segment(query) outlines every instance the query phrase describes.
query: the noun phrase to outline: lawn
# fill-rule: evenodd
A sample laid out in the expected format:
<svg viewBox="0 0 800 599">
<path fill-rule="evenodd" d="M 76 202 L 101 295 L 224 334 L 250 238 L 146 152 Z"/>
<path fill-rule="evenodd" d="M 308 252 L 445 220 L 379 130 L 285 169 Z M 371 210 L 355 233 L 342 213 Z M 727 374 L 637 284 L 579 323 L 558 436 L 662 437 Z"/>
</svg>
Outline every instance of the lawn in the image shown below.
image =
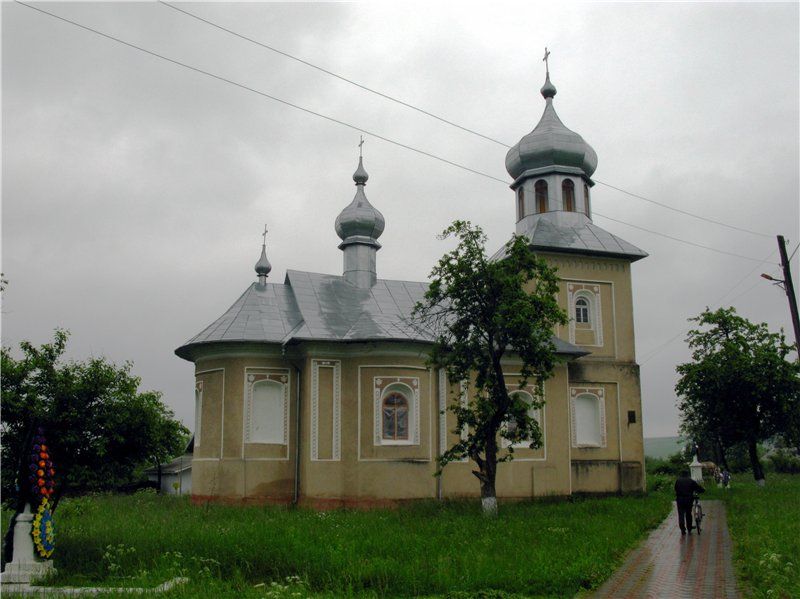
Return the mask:
<svg viewBox="0 0 800 599">
<path fill-rule="evenodd" d="M 169 597 L 399 597 L 436 596 L 463 599 L 477 597 L 571 597 L 583 589 L 596 587 L 617 568 L 624 554 L 664 518 L 671 505 L 663 492 L 640 497 L 613 497 L 504 504 L 496 521 L 481 516 L 478 502 L 423 503 L 392 510 L 318 512 L 270 507 L 195 506 L 182 499 L 142 493 L 131 496 L 98 496 L 64 500 L 57 510 L 58 544 L 55 560 L 59 573 L 53 584 L 153 585 L 180 574 L 190 577 L 190 583 L 162 596 Z"/>
<path fill-rule="evenodd" d="M 709 489 L 710 498 L 720 498 L 726 502 L 729 527 L 734 543 L 734 561 L 739 579 L 749 596 L 786 599 L 800 597 L 800 475 L 780 474 L 767 474 L 767 485 L 762 488 L 757 486 L 748 472 L 734 479 L 731 490 Z"/>
</svg>

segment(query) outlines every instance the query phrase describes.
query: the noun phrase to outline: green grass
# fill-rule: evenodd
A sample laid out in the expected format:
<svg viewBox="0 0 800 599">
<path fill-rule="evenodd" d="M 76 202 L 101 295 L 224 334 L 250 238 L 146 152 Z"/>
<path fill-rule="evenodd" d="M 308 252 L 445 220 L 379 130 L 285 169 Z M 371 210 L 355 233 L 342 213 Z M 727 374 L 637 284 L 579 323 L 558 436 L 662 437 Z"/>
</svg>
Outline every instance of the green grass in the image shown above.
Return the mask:
<svg viewBox="0 0 800 599">
<path fill-rule="evenodd" d="M 188 575 L 192 582 L 165 595 L 169 597 L 388 597 L 449 596 L 455 599 L 478 597 L 570 597 L 582 589 L 596 587 L 613 572 L 629 549 L 664 518 L 669 508 L 669 498 L 659 493 L 641 497 L 615 497 L 504 504 L 496 521 L 481 516 L 478 502 L 424 503 L 393 510 L 319 512 L 270 507 L 193 506 L 185 500 L 148 494 L 128 496 L 99 496 L 64 500 L 56 512 L 58 540 L 54 563 L 60 572 L 50 584 L 117 586 L 155 585 L 175 575 Z M 493 590 L 504 594 L 485 594 Z"/>
<path fill-rule="evenodd" d="M 729 527 L 734 543 L 734 561 L 739 579 L 750 596 L 768 598 L 788 598 L 800 597 L 800 475 L 776 474 L 767 474 L 766 486 L 761 488 L 756 485 L 750 472 L 735 476 L 730 490 L 720 490 L 709 484 L 709 498 L 719 498 L 726 502 Z"/>
</svg>

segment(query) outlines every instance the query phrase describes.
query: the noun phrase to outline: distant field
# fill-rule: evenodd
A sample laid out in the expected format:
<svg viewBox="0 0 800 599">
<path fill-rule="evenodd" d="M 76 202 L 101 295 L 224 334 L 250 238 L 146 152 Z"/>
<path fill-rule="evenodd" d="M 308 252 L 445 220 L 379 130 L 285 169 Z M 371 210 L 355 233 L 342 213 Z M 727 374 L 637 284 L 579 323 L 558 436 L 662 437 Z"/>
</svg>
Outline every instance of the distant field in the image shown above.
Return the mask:
<svg viewBox="0 0 800 599">
<path fill-rule="evenodd" d="M 664 437 L 644 438 L 644 448 L 645 456 L 659 459 L 663 459 L 680 451 L 685 447 L 685 442 L 678 436 L 672 437 Z"/>
</svg>

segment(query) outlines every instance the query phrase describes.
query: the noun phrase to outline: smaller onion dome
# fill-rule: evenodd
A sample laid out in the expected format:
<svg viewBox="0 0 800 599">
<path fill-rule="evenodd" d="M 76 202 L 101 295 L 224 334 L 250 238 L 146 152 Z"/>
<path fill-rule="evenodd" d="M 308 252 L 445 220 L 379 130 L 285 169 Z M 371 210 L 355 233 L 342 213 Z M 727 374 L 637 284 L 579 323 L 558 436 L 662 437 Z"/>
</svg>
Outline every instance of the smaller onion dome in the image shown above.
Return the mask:
<svg viewBox="0 0 800 599">
<path fill-rule="evenodd" d="M 262 250 L 261 255 L 259 259 L 255 265 L 255 271 L 259 277 L 265 277 L 271 272 L 272 268 L 270 263 L 267 258 L 266 253 L 265 245 L 262 245 Z"/>
<path fill-rule="evenodd" d="M 546 106 L 537 126 L 508 151 L 506 158 L 506 170 L 515 180 L 526 171 L 545 167 L 556 166 L 575 167 L 580 169 L 590 178 L 597 166 L 597 156 L 593 148 L 578 134 L 568 129 L 560 120 L 553 105 L 553 98 L 556 94 L 556 87 L 551 83 L 548 72 L 541 94 L 546 99 Z"/>
<path fill-rule="evenodd" d="M 360 156 L 358 167 L 353 176 L 357 189 L 354 199 L 338 216 L 335 222 L 335 231 L 342 240 L 355 236 L 377 239 L 384 232 L 385 220 L 382 214 L 370 204 L 364 192 L 364 187 L 369 176 L 363 166 L 363 161 Z"/>
</svg>

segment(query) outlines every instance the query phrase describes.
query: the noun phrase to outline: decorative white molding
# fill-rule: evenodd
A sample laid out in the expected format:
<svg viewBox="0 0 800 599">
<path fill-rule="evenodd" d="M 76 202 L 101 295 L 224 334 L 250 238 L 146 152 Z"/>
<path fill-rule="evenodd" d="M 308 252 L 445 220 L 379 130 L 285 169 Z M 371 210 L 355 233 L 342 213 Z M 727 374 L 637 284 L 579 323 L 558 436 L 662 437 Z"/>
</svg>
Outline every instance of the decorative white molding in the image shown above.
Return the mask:
<svg viewBox="0 0 800 599">
<path fill-rule="evenodd" d="M 323 360 L 313 359 L 312 364 L 312 378 L 311 389 L 312 393 L 311 434 L 311 461 L 341 461 L 341 360 Z M 333 370 L 332 431 L 332 445 L 331 458 L 319 459 L 319 368 L 329 368 Z"/>
<path fill-rule="evenodd" d="M 283 461 L 288 459 L 290 439 L 290 429 L 289 425 L 290 415 L 290 400 L 289 396 L 290 380 L 290 369 L 282 368 L 258 367 L 247 367 L 244 369 L 245 379 L 244 389 L 243 432 L 242 457 L 244 458 L 244 444 L 271 445 L 283 445 L 286 449 L 286 456 L 279 458 L 261 458 L 265 460 Z M 250 435 L 253 406 L 253 389 L 256 384 L 266 380 L 276 382 L 282 386 L 283 398 L 283 443 L 264 443 L 251 441 Z"/>
<path fill-rule="evenodd" d="M 195 389 L 195 420 L 194 443 L 195 448 L 200 447 L 201 438 L 202 420 L 203 392 L 203 380 L 196 380 Z"/>
<path fill-rule="evenodd" d="M 575 448 L 605 448 L 607 444 L 605 401 L 605 392 L 603 387 L 570 387 L 570 397 L 571 445 Z M 576 399 L 581 396 L 593 396 L 597 402 L 599 414 L 599 420 L 601 445 L 578 443 L 577 432 Z"/>
<path fill-rule="evenodd" d="M 225 377 L 226 373 L 225 368 L 214 368 L 210 369 L 202 370 L 194 372 L 196 377 L 201 375 L 210 374 L 216 372 L 222 372 L 222 389 L 220 401 L 220 448 L 219 455 L 222 456 L 224 448 L 224 427 L 225 405 Z"/>
<path fill-rule="evenodd" d="M 373 378 L 374 426 L 374 445 L 378 446 L 401 445 L 420 445 L 420 408 L 419 377 L 397 377 L 377 376 Z M 408 440 L 391 440 L 383 439 L 382 426 L 383 399 L 388 389 L 398 387 L 404 387 L 408 390 L 404 394 L 409 398 L 409 424 L 410 428 Z"/>
<path fill-rule="evenodd" d="M 438 398 L 439 416 L 438 420 L 439 426 L 439 453 L 440 457 L 448 448 L 447 437 L 447 404 L 446 400 L 447 388 L 447 379 L 444 369 L 439 369 L 439 385 Z"/>
<path fill-rule="evenodd" d="M 589 328 L 584 330 L 590 330 L 594 332 L 595 342 L 592 344 L 578 344 L 587 347 L 603 347 L 603 329 L 600 286 L 583 283 L 568 283 L 567 288 L 568 293 L 567 300 L 569 319 L 569 342 L 576 345 L 576 327 L 575 314 L 576 312 L 575 303 L 577 299 L 582 297 L 588 301 L 589 305 Z"/>
</svg>

